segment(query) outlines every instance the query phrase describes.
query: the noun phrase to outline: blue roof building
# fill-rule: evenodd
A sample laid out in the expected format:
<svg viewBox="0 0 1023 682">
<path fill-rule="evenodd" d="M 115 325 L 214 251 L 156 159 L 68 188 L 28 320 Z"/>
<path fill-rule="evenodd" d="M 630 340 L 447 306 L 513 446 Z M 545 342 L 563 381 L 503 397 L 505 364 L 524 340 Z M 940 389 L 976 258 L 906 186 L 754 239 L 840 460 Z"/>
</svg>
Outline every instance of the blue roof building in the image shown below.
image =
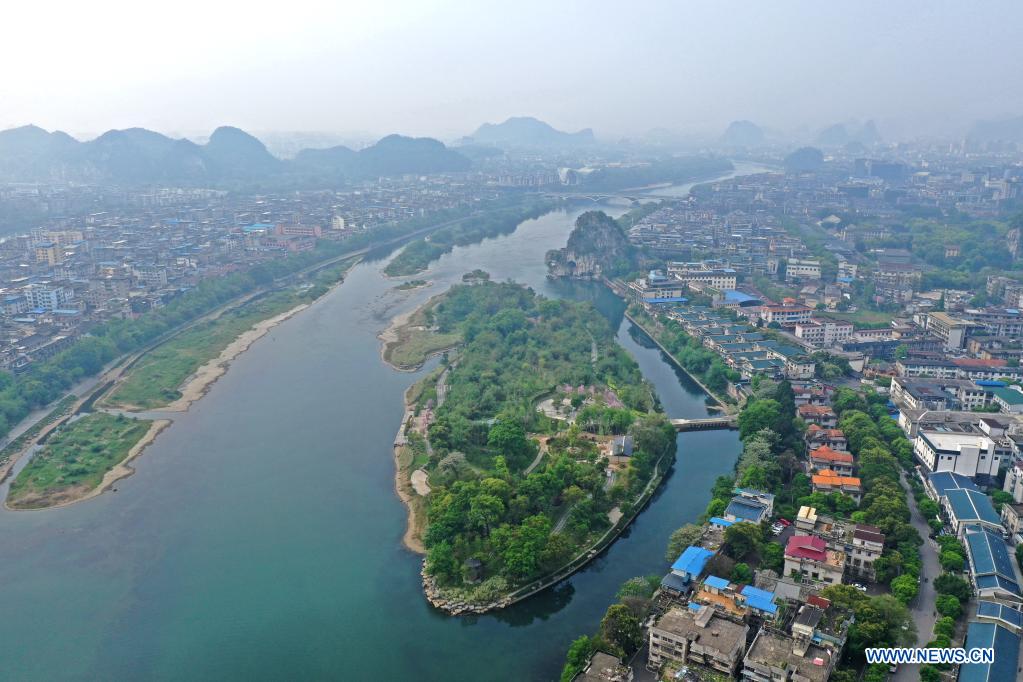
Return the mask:
<svg viewBox="0 0 1023 682">
<path fill-rule="evenodd" d="M 744 522 L 759 523 L 769 517 L 768 507 L 761 503 L 748 498 L 734 497 L 726 508 L 724 515 L 724 519 L 735 522 Z"/>
<path fill-rule="evenodd" d="M 747 605 L 752 609 L 771 616 L 776 616 L 778 609 L 777 605 L 773 602 L 774 594 L 770 592 L 748 585 L 742 588 L 741 594 L 745 599 Z"/>
<path fill-rule="evenodd" d="M 711 588 L 719 590 L 726 590 L 730 584 L 729 580 L 725 579 L 721 577 L 712 575 L 707 577 L 704 581 L 704 585 Z"/>
<path fill-rule="evenodd" d="M 714 553 L 702 547 L 688 546 L 673 564 L 671 568 L 672 572 L 688 581 L 692 581 L 699 577 L 707 563 Z"/>
<path fill-rule="evenodd" d="M 1004 604 L 982 600 L 977 602 L 977 610 L 976 617 L 977 621 L 992 622 L 1007 628 L 1018 636 L 1023 628 L 1023 613 Z"/>
<path fill-rule="evenodd" d="M 1019 636 L 999 625 L 987 622 L 971 621 L 968 626 L 967 634 L 964 647 L 968 650 L 979 648 L 994 648 L 994 661 L 989 664 L 965 664 L 960 666 L 958 682 L 1003 682 L 1016 679 L 1020 646 Z"/>
<path fill-rule="evenodd" d="M 1005 599 L 1015 601 L 1023 601 L 1023 595 L 1017 582 L 1011 559 L 1004 541 L 1000 535 L 980 526 L 968 526 L 965 533 L 966 546 L 971 578 L 977 591 L 978 597 L 982 599 L 987 598 Z"/>
<path fill-rule="evenodd" d="M 939 472 L 932 472 L 927 474 L 927 486 L 935 498 L 939 500 L 946 495 L 948 491 L 958 489 L 966 489 L 979 491 L 979 487 L 969 478 L 961 474 L 949 471 L 941 471 Z"/>
<path fill-rule="evenodd" d="M 732 526 L 734 522 L 732 522 L 720 517 L 711 517 L 708 522 L 712 525 L 719 526 L 725 528 Z"/>
<path fill-rule="evenodd" d="M 1001 533 L 1001 520 L 989 497 L 978 491 L 969 489 L 949 489 L 944 497 L 943 505 L 948 513 L 950 521 L 958 536 L 962 537 L 967 525 L 977 525 L 990 528 Z"/>
</svg>

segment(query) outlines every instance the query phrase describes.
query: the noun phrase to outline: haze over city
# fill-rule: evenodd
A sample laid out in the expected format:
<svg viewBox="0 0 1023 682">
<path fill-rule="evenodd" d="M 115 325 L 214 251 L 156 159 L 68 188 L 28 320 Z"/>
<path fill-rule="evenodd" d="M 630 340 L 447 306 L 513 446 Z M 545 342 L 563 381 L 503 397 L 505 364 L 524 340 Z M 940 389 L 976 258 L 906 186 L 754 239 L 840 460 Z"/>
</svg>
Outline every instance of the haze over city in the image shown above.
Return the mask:
<svg viewBox="0 0 1023 682">
<path fill-rule="evenodd" d="M 0 56 L 9 65 L 0 84 L 0 128 L 31 123 L 88 137 L 111 128 L 145 127 L 176 135 L 207 135 L 218 125 L 229 124 L 255 131 L 369 132 L 371 138 L 394 132 L 451 139 L 467 134 L 481 124 L 519 115 L 534 115 L 565 131 L 591 127 L 604 139 L 638 135 L 659 127 L 683 134 L 718 134 L 730 120 L 749 119 L 762 126 L 795 135 L 838 122 L 875 120 L 886 138 L 964 132 L 976 119 L 994 119 L 1023 114 L 1023 46 L 1015 35 L 1023 17 L 1020 3 L 904 2 L 783 3 L 653 2 L 325 2 L 297 0 L 285 6 L 212 2 L 144 3 L 103 0 L 91 3 L 16 3 L 6 9 Z"/>
<path fill-rule="evenodd" d="M 0 17 L 0 606 L 0 680 L 588 682 L 1010 682 L 1023 672 L 1023 49 L 1020 2 L 425 1 L 240 3 L 95 1 L 9 4 Z"/>
</svg>

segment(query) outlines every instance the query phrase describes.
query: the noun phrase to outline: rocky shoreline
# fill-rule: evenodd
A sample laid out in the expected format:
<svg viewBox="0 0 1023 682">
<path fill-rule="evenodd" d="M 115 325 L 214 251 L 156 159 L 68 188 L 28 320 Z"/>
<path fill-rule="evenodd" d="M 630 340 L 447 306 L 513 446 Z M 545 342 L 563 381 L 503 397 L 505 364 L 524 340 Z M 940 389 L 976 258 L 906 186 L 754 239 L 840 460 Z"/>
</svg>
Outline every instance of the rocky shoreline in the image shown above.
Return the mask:
<svg viewBox="0 0 1023 682">
<path fill-rule="evenodd" d="M 504 608 L 512 604 L 515 600 L 508 596 L 485 604 L 476 604 L 455 598 L 446 596 L 436 584 L 435 578 L 427 573 L 425 559 L 421 568 L 421 574 L 424 594 L 431 605 L 440 610 L 454 616 L 476 614 L 483 614 L 493 610 Z"/>
</svg>

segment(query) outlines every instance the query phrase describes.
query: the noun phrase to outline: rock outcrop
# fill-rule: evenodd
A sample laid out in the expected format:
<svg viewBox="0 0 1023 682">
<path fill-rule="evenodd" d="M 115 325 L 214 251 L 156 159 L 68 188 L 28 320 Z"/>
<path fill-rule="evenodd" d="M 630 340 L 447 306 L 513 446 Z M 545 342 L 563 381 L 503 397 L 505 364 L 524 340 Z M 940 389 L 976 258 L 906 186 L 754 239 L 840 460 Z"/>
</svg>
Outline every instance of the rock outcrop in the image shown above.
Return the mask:
<svg viewBox="0 0 1023 682">
<path fill-rule="evenodd" d="M 579 216 L 565 248 L 548 252 L 546 258 L 550 277 L 562 277 L 592 279 L 624 272 L 630 269 L 632 258 L 632 248 L 624 232 L 616 221 L 601 211 L 590 211 Z"/>
</svg>

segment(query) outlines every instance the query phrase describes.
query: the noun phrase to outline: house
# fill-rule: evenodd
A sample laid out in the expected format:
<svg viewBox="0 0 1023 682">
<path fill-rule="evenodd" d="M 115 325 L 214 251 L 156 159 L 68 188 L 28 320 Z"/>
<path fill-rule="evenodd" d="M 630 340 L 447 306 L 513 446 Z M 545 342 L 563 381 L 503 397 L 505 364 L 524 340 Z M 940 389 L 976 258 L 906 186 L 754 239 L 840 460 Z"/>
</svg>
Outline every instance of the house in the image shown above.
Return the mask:
<svg viewBox="0 0 1023 682">
<path fill-rule="evenodd" d="M 810 424 L 807 428 L 804 438 L 810 450 L 823 446 L 827 446 L 838 451 L 847 451 L 848 442 L 843 431 L 837 428 L 827 429 L 815 424 Z"/>
<path fill-rule="evenodd" d="M 822 428 L 829 429 L 834 429 L 837 425 L 837 417 L 832 409 L 828 406 L 812 405 L 808 405 L 797 406 L 797 413 L 800 418 L 808 424 L 814 424 Z"/>
<path fill-rule="evenodd" d="M 1015 544 L 1019 541 L 1020 534 L 1023 529 L 1023 504 L 1017 503 L 1011 504 L 1003 504 L 1001 510 L 1001 516 L 1002 524 L 1006 530 L 1012 543 Z"/>
<path fill-rule="evenodd" d="M 631 682 L 634 678 L 633 671 L 618 658 L 598 650 L 591 657 L 585 668 L 573 678 L 571 682 Z"/>
<path fill-rule="evenodd" d="M 1007 470 L 1003 488 L 1004 491 L 1010 493 L 1016 503 L 1023 503 L 1023 459 L 1015 458 Z"/>
<path fill-rule="evenodd" d="M 862 496 L 863 491 L 860 477 L 842 476 L 830 469 L 824 469 L 811 476 L 812 487 L 814 492 L 821 492 L 825 494 L 836 492 L 847 495 L 859 502 Z"/>
<path fill-rule="evenodd" d="M 979 599 L 987 599 L 1018 604 L 1023 601 L 1023 596 L 1005 543 L 999 534 L 980 527 L 969 527 L 965 533 L 965 542 L 971 582 Z"/>
<path fill-rule="evenodd" d="M 797 613 L 791 625 L 791 634 L 765 627 L 758 632 L 744 659 L 741 679 L 747 682 L 826 682 L 841 656 L 841 645 L 835 646 L 832 638 L 817 630 L 825 615 L 823 610 L 805 603 Z M 839 640 L 844 644 L 844 631 Z"/>
<path fill-rule="evenodd" d="M 671 592 L 681 594 L 687 593 L 691 589 L 692 583 L 698 579 L 707 563 L 715 553 L 702 547 L 689 546 L 682 553 L 676 561 L 672 564 L 670 572 L 662 579 L 661 587 Z"/>
<path fill-rule="evenodd" d="M 819 537 L 793 535 L 788 540 L 784 554 L 784 575 L 801 575 L 803 580 L 829 584 L 841 584 L 846 559 L 845 552 L 827 549 L 825 540 Z"/>
<path fill-rule="evenodd" d="M 828 516 L 818 514 L 816 508 L 803 506 L 798 511 L 795 522 L 795 535 L 815 536 L 824 540 L 828 549 L 842 552 L 845 556 L 845 574 L 872 582 L 875 578 L 874 564 L 884 550 L 885 536 L 878 528 L 869 525 L 845 523 Z"/>
<path fill-rule="evenodd" d="M 840 452 L 825 445 L 813 450 L 810 454 L 810 467 L 811 471 L 831 470 L 841 476 L 851 476 L 853 472 L 854 457 L 849 452 Z"/>
<path fill-rule="evenodd" d="M 998 406 L 1002 413 L 1011 414 L 1023 414 L 1023 391 L 1013 385 L 1009 387 L 994 387 L 990 389 L 992 394 L 992 403 Z"/>
<path fill-rule="evenodd" d="M 736 493 L 726 508 L 723 516 L 725 520 L 733 523 L 738 522 L 744 522 L 759 523 L 770 518 L 773 512 L 774 495 L 760 490 L 738 488 L 734 492 Z"/>
<path fill-rule="evenodd" d="M 612 464 L 620 465 L 628 463 L 633 453 L 634 447 L 634 442 L 631 435 L 614 436 L 609 446 L 609 459 Z"/>
<path fill-rule="evenodd" d="M 728 675 L 734 675 L 744 654 L 749 627 L 745 624 L 727 618 L 714 609 L 707 606 L 698 606 L 697 610 L 687 608 L 673 607 L 656 620 L 649 630 L 649 650 L 647 667 L 656 670 L 668 662 L 696 664 L 708 667 Z"/>
</svg>

